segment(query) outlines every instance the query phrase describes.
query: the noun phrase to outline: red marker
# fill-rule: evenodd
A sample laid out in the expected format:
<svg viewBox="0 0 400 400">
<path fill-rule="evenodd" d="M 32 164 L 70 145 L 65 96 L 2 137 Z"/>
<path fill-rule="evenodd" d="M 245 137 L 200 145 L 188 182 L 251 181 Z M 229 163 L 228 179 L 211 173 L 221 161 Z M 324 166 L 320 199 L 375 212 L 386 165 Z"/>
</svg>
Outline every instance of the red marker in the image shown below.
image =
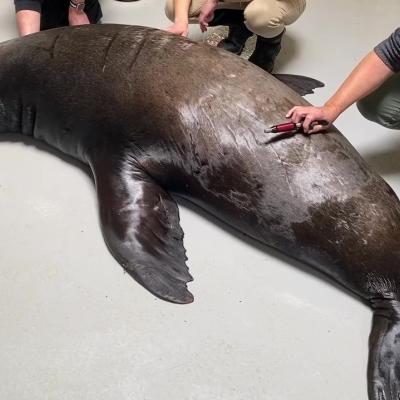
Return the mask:
<svg viewBox="0 0 400 400">
<path fill-rule="evenodd" d="M 302 123 L 296 123 L 291 122 L 287 123 L 284 123 L 272 126 L 264 131 L 267 133 L 281 133 L 288 132 L 297 131 L 302 127 Z"/>
<path fill-rule="evenodd" d="M 295 132 L 299 131 L 302 127 L 304 123 L 299 123 L 287 122 L 289 123 L 284 123 L 272 126 L 270 128 L 266 129 L 265 130 L 266 133 L 288 133 Z M 315 121 L 311 123 L 310 128 L 314 127 L 316 125 L 328 125 L 327 121 Z"/>
</svg>

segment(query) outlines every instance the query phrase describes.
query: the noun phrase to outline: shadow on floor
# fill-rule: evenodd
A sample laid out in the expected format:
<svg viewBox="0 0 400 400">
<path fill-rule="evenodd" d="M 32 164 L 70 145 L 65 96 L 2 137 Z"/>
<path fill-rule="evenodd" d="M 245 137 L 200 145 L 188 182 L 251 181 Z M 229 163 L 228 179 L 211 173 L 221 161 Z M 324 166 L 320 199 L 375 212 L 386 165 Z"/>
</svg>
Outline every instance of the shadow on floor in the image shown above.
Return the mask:
<svg viewBox="0 0 400 400">
<path fill-rule="evenodd" d="M 286 32 L 282 40 L 282 49 L 277 58 L 275 66 L 275 71 L 277 72 L 281 69 L 287 64 L 288 64 L 299 55 L 301 46 L 300 46 L 295 38 Z M 292 72 L 295 73 L 297 72 Z"/>
<path fill-rule="evenodd" d="M 91 171 L 89 166 L 55 149 L 44 143 L 29 137 L 17 134 L 0 134 L 0 145 L 2 142 L 13 143 L 21 143 L 27 146 L 31 146 L 36 148 L 41 151 L 44 151 L 56 157 L 60 158 L 64 161 L 78 168 L 90 178 L 94 183 L 94 178 Z"/>
<path fill-rule="evenodd" d="M 334 287 L 351 298 L 369 307 L 368 302 L 346 288 L 325 274 L 306 264 L 289 256 L 252 238 L 230 226 L 223 221 L 210 214 L 196 205 L 185 199 L 178 196 L 177 200 L 179 207 L 184 207 L 198 214 L 226 233 L 243 241 L 248 245 L 283 262 L 288 265 L 314 277 Z M 265 268 L 269 267 L 266 263 Z M 190 260 L 190 254 L 187 254 L 189 258 Z"/>
<path fill-rule="evenodd" d="M 356 300 L 366 303 L 360 297 L 349 291 L 341 285 L 335 282 L 326 275 L 309 266 L 278 251 L 258 241 L 227 225 L 224 221 L 220 220 L 183 198 L 178 197 L 177 201 L 179 205 L 191 210 L 211 222 L 226 233 L 242 240 L 251 246 L 285 262 L 285 263 L 306 273 L 314 276 L 332 285 Z M 17 143 L 22 143 L 27 146 L 33 146 L 39 150 L 48 152 L 77 167 L 91 178 L 94 185 L 95 183 L 90 168 L 86 165 L 56 150 L 45 144 L 25 136 L 13 134 L 4 134 L 0 136 L 0 142 Z M 188 256 L 190 260 L 190 254 Z"/>
<path fill-rule="evenodd" d="M 375 152 L 366 153 L 362 155 L 365 160 L 378 174 L 383 175 L 389 175 L 400 174 L 400 135 L 400 131 L 396 133 L 399 135 L 398 140 L 394 140 L 391 147 Z"/>
</svg>

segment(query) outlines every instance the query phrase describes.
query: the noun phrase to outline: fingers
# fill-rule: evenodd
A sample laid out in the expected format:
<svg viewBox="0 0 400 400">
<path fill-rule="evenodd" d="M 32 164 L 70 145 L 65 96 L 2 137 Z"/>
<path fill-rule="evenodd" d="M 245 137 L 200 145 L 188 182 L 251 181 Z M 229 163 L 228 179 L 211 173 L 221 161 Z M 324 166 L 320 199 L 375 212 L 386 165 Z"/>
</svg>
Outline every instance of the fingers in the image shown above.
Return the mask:
<svg viewBox="0 0 400 400">
<path fill-rule="evenodd" d="M 179 30 L 172 28 L 168 28 L 167 31 L 173 34 L 180 36 L 186 37 L 188 36 L 188 32 L 189 31 Z"/>
<path fill-rule="evenodd" d="M 164 30 L 176 35 L 181 36 L 187 37 L 189 32 L 188 25 L 186 24 L 179 24 L 175 23 Z"/>
<path fill-rule="evenodd" d="M 209 25 L 208 23 L 214 18 L 214 11 L 212 10 L 206 10 L 202 12 L 201 13 L 199 17 L 199 22 L 201 31 L 203 32 L 207 31 L 207 29 Z"/>
<path fill-rule="evenodd" d="M 311 125 L 311 129 L 306 133 L 311 134 L 312 134 L 324 131 L 328 129 L 331 125 L 330 123 L 328 124 L 321 125 L 321 124 L 316 123 Z"/>
<path fill-rule="evenodd" d="M 322 125 L 316 124 L 314 124 L 312 129 L 311 129 L 307 132 L 304 133 L 311 134 L 316 133 L 322 131 L 324 127 Z"/>
<path fill-rule="evenodd" d="M 309 133 L 311 125 L 314 120 L 313 116 L 310 114 L 309 114 L 304 118 L 303 125 L 303 132 L 305 133 Z"/>
<path fill-rule="evenodd" d="M 297 107 L 293 107 L 286 115 L 287 118 L 291 118 L 292 122 L 297 123 L 301 122 L 306 116 L 307 114 L 307 109 L 306 107 L 302 107 L 296 106 Z"/>
<path fill-rule="evenodd" d="M 203 33 L 207 31 L 208 23 L 202 22 L 200 22 L 200 28 Z"/>
<path fill-rule="evenodd" d="M 291 118 L 291 116 L 292 116 L 294 112 L 297 107 L 293 107 L 293 108 L 289 110 L 290 111 L 286 114 L 286 118 Z"/>
<path fill-rule="evenodd" d="M 176 34 L 174 33 L 176 33 L 176 29 L 175 25 L 172 25 L 164 29 L 168 32 Z"/>
<path fill-rule="evenodd" d="M 286 115 L 287 118 L 294 118 L 300 115 L 305 107 L 296 106 L 289 110 L 289 111 Z"/>
<path fill-rule="evenodd" d="M 295 123 L 302 123 L 303 132 L 307 134 L 316 133 L 325 130 L 331 126 L 333 119 L 328 116 L 323 107 L 316 107 L 310 106 L 306 107 L 300 106 L 294 106 L 286 115 L 286 117 L 291 119 Z"/>
</svg>

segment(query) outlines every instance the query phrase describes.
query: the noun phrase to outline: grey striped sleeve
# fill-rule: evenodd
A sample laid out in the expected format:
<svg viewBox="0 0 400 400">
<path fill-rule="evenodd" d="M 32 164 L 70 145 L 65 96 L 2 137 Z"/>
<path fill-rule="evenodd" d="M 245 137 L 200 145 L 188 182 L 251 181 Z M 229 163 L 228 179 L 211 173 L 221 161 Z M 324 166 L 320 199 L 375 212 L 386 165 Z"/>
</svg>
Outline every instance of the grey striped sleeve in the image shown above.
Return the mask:
<svg viewBox="0 0 400 400">
<path fill-rule="evenodd" d="M 385 40 L 375 47 L 374 50 L 375 52 L 388 67 L 395 72 L 400 72 L 400 27 L 394 33 Z"/>
</svg>

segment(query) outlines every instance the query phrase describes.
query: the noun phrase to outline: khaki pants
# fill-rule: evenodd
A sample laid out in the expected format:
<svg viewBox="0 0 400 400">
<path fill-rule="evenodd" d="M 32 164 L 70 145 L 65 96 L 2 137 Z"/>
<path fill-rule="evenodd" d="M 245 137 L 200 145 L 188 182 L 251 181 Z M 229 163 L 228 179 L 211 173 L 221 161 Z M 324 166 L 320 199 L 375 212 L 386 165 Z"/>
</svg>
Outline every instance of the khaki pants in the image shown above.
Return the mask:
<svg viewBox="0 0 400 400">
<path fill-rule="evenodd" d="M 223 1 L 219 0 L 218 9 L 240 9 L 244 10 L 245 23 L 248 29 L 257 35 L 267 38 L 271 38 L 276 36 L 283 32 L 285 26 L 290 24 L 296 21 L 304 11 L 306 4 L 306 0 L 251 0 L 239 1 L 227 0 Z M 199 16 L 201 8 L 205 0 L 192 0 L 189 11 L 189 19 L 195 19 Z M 174 22 L 174 0 L 167 0 L 165 10 L 167 17 Z"/>
<path fill-rule="evenodd" d="M 389 79 L 379 88 L 362 100 L 357 103 L 357 106 L 362 115 L 369 120 L 377 123 L 389 129 L 400 129 L 400 73 L 397 73 Z"/>
</svg>

